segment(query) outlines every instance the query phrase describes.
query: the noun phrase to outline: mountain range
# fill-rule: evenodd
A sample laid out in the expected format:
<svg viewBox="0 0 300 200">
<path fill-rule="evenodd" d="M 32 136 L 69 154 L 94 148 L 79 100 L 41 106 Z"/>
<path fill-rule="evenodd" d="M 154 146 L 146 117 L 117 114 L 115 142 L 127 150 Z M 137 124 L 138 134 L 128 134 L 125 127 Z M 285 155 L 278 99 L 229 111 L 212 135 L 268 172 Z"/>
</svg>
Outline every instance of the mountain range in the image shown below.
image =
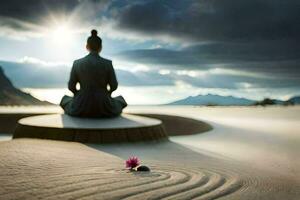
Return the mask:
<svg viewBox="0 0 300 200">
<path fill-rule="evenodd" d="M 295 96 L 297 97 L 293 97 L 288 100 L 294 104 L 300 104 L 300 96 Z"/>
<path fill-rule="evenodd" d="M 190 96 L 186 98 L 169 103 L 168 105 L 193 105 L 197 106 L 206 105 L 233 106 L 240 106 L 261 105 L 285 105 L 300 104 L 300 96 L 298 97 L 293 97 L 286 101 L 279 100 L 275 99 L 269 99 L 267 98 L 261 101 L 257 101 L 249 99 L 230 96 L 224 96 L 209 94 L 205 95 Z"/>
</svg>

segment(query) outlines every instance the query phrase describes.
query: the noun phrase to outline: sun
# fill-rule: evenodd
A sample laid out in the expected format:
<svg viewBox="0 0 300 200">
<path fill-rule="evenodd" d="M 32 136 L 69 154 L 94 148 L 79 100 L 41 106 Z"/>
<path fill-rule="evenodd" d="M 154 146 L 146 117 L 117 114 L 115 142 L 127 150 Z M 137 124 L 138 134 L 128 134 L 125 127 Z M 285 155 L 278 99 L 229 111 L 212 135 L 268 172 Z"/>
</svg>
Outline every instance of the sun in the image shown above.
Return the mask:
<svg viewBox="0 0 300 200">
<path fill-rule="evenodd" d="M 52 42 L 54 42 L 56 44 L 64 45 L 68 44 L 72 42 L 74 38 L 74 33 L 71 29 L 67 24 L 63 24 L 52 28 L 51 32 L 50 30 L 50 35 Z"/>
<path fill-rule="evenodd" d="M 69 23 L 62 21 L 60 23 L 56 22 L 57 23 L 48 24 L 45 29 L 43 40 L 44 47 L 48 54 L 52 56 L 52 57 L 56 57 L 60 62 L 68 62 L 73 59 L 74 59 L 73 53 L 78 49 L 79 38 L 78 34 L 79 34 L 78 30 L 76 30 L 75 26 L 70 23 Z"/>
</svg>

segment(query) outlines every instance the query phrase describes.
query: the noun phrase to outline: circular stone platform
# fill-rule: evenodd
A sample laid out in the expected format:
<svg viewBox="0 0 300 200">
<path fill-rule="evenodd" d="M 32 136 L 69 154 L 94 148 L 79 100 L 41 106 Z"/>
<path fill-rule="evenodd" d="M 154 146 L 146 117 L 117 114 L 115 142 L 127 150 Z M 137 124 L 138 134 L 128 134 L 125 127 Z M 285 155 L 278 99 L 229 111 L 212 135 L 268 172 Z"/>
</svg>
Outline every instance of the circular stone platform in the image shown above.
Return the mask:
<svg viewBox="0 0 300 200">
<path fill-rule="evenodd" d="M 67 115 L 54 114 L 52 115 L 41 115 L 32 117 L 24 118 L 18 121 L 16 129 L 12 138 L 33 138 L 48 139 L 70 141 L 86 143 L 114 143 L 127 142 L 150 141 L 155 141 L 167 139 L 168 137 L 161 120 L 133 115 L 125 114 L 115 118 L 92 119 L 71 117 Z"/>
</svg>

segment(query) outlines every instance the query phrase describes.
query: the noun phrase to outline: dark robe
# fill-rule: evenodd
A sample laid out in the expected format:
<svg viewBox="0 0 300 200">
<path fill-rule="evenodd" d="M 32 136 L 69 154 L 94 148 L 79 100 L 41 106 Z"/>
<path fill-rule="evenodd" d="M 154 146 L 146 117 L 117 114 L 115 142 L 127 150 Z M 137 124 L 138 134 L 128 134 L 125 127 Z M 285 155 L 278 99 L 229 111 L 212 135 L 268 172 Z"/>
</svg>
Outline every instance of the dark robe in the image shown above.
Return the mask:
<svg viewBox="0 0 300 200">
<path fill-rule="evenodd" d="M 74 93 L 74 97 L 64 96 L 61 101 L 60 105 L 64 109 L 65 113 L 72 116 L 83 117 L 112 117 L 117 116 L 121 114 L 123 108 L 124 108 L 128 105 L 122 96 L 120 96 L 113 98 L 111 97 L 111 93 L 117 89 L 118 84 L 113 66 L 111 61 L 103 58 L 99 56 L 97 52 L 92 52 L 84 58 L 74 61 L 68 85 L 68 89 Z M 80 90 L 76 90 L 76 86 L 78 82 L 80 85 Z"/>
</svg>

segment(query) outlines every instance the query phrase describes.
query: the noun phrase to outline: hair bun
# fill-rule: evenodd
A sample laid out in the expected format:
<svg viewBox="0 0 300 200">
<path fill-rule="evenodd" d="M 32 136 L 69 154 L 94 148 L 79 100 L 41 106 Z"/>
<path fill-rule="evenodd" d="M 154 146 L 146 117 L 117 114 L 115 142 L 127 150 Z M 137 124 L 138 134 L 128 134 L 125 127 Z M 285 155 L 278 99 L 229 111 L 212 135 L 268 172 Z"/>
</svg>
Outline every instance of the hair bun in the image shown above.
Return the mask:
<svg viewBox="0 0 300 200">
<path fill-rule="evenodd" d="M 93 29 L 91 32 L 92 37 L 93 36 L 97 36 L 97 30 Z"/>
</svg>

